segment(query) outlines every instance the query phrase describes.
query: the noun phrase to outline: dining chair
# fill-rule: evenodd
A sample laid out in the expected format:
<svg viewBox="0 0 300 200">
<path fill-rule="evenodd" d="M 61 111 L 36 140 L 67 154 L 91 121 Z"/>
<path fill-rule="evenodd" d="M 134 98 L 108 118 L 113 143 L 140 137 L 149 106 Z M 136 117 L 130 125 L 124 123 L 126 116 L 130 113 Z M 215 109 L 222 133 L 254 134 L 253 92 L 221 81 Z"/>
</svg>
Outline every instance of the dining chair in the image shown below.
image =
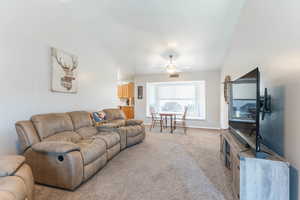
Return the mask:
<svg viewBox="0 0 300 200">
<path fill-rule="evenodd" d="M 178 127 L 183 128 L 184 132 L 184 134 L 188 134 L 187 133 L 186 118 L 188 110 L 188 108 L 187 106 L 184 107 L 184 111 L 181 118 L 179 119 L 175 118 L 177 117 L 175 115 L 174 126 L 174 130 Z"/>
<path fill-rule="evenodd" d="M 150 106 L 151 121 L 150 130 L 151 132 L 152 128 L 154 128 L 157 123 L 159 123 L 160 125 L 161 121 L 160 116 L 158 116 L 154 108 L 155 107 Z"/>
</svg>

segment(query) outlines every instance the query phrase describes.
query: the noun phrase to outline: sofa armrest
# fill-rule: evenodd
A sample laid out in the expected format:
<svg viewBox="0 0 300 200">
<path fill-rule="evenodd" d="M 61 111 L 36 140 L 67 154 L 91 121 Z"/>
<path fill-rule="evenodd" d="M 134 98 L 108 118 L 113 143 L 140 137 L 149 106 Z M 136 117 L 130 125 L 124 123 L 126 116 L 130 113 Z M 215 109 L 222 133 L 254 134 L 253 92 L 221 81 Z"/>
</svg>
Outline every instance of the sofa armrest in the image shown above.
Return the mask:
<svg viewBox="0 0 300 200">
<path fill-rule="evenodd" d="M 115 123 L 111 122 L 113 123 L 107 122 L 109 123 L 105 123 L 97 126 L 97 128 L 106 128 L 110 129 L 114 128 L 118 128 L 120 126 L 116 123 Z"/>
<path fill-rule="evenodd" d="M 66 189 L 73 190 L 80 185 L 80 184 L 84 179 L 84 167 L 82 155 L 80 151 L 74 151 L 67 153 L 62 154 L 50 153 L 41 153 L 33 150 L 33 146 L 27 150 L 24 154 L 26 158 L 26 162 L 31 168 L 34 175 L 34 179 L 36 183 L 39 183 L 47 185 Z"/>
<path fill-rule="evenodd" d="M 125 123 L 126 126 L 139 125 L 143 124 L 143 121 L 142 120 L 138 120 L 130 119 L 131 120 L 126 120 Z"/>
<path fill-rule="evenodd" d="M 18 136 L 20 144 L 20 148 L 23 154 L 23 152 L 24 152 L 33 145 L 33 144 L 38 143 L 41 141 L 39 136 L 33 124 L 30 120 L 26 120 L 28 121 L 20 121 L 15 124 L 17 135 L 18 133 Z"/>
<path fill-rule="evenodd" d="M 46 153 L 63 154 L 68 153 L 74 151 L 80 151 L 80 147 L 74 143 L 61 141 L 44 141 L 46 142 L 41 142 L 33 145 L 32 147 L 33 151 L 42 153 Z"/>
<path fill-rule="evenodd" d="M 16 155 L 11 155 L 7 156 L 4 156 L 0 157 L 0 177 L 10 176 L 14 174 L 20 167 L 25 161 L 25 157 Z"/>
</svg>

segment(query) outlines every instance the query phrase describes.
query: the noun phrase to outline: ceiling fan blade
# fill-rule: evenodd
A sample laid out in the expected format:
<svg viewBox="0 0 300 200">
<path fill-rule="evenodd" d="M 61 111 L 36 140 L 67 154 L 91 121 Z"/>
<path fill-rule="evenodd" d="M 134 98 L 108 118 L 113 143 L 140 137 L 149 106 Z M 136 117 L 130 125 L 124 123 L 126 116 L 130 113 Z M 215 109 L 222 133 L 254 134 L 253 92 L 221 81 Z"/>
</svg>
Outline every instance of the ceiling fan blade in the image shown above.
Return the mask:
<svg viewBox="0 0 300 200">
<path fill-rule="evenodd" d="M 190 69 L 193 67 L 187 66 L 177 66 L 178 69 L 184 69 L 182 70 L 187 69 L 185 70 Z"/>
</svg>

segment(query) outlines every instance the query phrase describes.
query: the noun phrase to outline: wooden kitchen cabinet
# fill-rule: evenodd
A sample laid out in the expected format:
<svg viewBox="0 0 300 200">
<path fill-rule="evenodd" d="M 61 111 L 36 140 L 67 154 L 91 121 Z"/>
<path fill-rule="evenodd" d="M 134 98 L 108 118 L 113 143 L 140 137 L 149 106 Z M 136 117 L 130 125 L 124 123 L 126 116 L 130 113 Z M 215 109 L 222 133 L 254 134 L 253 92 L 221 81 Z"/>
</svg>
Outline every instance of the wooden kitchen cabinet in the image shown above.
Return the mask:
<svg viewBox="0 0 300 200">
<path fill-rule="evenodd" d="M 134 98 L 134 83 L 130 83 L 126 84 L 118 85 L 117 92 L 118 99 L 119 98 Z"/>
<path fill-rule="evenodd" d="M 128 98 L 134 98 L 134 83 L 131 83 L 127 84 L 127 92 Z"/>
<path fill-rule="evenodd" d="M 120 109 L 124 112 L 127 119 L 134 119 L 134 107 L 132 106 L 120 106 Z"/>
<path fill-rule="evenodd" d="M 122 85 L 118 85 L 117 88 L 117 94 L 118 98 L 122 98 L 123 94 L 122 87 Z"/>
<path fill-rule="evenodd" d="M 127 89 L 126 85 L 122 85 L 122 98 L 127 98 Z"/>
</svg>

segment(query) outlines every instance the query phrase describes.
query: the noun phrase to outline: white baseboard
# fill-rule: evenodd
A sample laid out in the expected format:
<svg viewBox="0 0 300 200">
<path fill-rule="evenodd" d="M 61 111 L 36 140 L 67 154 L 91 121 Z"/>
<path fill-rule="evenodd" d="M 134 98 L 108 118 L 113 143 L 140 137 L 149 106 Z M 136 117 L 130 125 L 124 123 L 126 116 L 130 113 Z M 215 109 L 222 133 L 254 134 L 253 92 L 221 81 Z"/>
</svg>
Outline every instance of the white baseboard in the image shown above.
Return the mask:
<svg viewBox="0 0 300 200">
<path fill-rule="evenodd" d="M 206 129 L 219 130 L 221 130 L 221 128 L 217 127 L 210 127 L 196 126 L 188 126 L 188 128 L 193 128 Z"/>
<path fill-rule="evenodd" d="M 197 126 L 187 126 L 187 128 L 191 128 L 206 129 L 217 130 L 221 130 L 221 128 L 219 127 L 211 127 Z M 150 123 L 144 123 L 145 125 L 149 126 L 152 124 Z"/>
</svg>

